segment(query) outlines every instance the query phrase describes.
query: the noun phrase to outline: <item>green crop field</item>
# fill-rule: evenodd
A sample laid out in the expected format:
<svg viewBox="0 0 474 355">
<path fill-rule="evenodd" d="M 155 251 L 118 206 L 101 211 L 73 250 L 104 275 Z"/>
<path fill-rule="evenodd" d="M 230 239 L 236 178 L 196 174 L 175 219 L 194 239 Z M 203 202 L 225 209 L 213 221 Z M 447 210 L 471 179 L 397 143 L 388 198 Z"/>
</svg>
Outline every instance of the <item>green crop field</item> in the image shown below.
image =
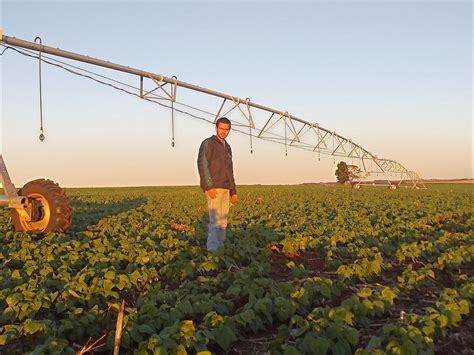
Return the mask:
<svg viewBox="0 0 474 355">
<path fill-rule="evenodd" d="M 472 306 L 474 299 L 474 185 L 430 185 L 427 190 L 368 188 L 356 190 L 339 186 L 259 186 L 239 187 L 240 202 L 232 207 L 226 246 L 217 256 L 206 252 L 207 210 L 203 194 L 197 187 L 89 189 L 67 189 L 74 213 L 72 230 L 65 234 L 30 235 L 22 232 L 14 233 L 9 225 L 10 209 L 0 208 L 0 352 L 5 354 L 32 353 L 75 353 L 93 345 L 93 353 L 109 354 L 113 351 L 117 318 L 124 299 L 123 326 L 120 344 L 120 353 L 155 354 L 217 353 L 334 354 L 407 354 L 456 353 L 473 347 L 474 321 Z"/>
</svg>

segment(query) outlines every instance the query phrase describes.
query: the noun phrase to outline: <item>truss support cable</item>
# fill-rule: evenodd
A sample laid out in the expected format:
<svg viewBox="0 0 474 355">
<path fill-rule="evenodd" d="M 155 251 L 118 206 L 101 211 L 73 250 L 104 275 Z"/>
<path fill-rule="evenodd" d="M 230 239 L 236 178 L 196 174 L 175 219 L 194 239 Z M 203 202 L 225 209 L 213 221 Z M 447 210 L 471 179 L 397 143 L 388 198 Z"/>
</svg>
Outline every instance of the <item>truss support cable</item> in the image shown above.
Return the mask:
<svg viewBox="0 0 474 355">
<path fill-rule="evenodd" d="M 174 115 L 174 111 L 175 113 L 174 104 L 176 96 L 176 88 L 175 86 L 173 93 L 173 95 L 171 101 L 171 116 L 172 134 L 172 141 L 171 146 L 174 147 L 175 145 L 175 134 Z M 175 76 L 171 77 L 176 80 L 177 80 L 177 77 Z"/>
<path fill-rule="evenodd" d="M 42 94 L 42 51 L 41 49 L 42 45 L 42 41 L 40 37 L 36 37 L 34 41 L 35 43 L 39 42 L 40 46 L 39 55 L 38 65 L 39 63 L 39 100 L 40 122 L 40 131 L 39 140 L 42 142 L 45 138 L 43 124 L 43 115 Z"/>
<path fill-rule="evenodd" d="M 335 154 L 334 156 L 335 148 L 334 150 L 335 145 L 334 136 L 334 132 L 332 133 L 333 139 L 332 138 L 333 148 L 332 154 L 333 158 L 333 164 L 335 164 Z"/>
<path fill-rule="evenodd" d="M 171 101 L 171 116 L 172 134 L 172 139 L 171 146 L 174 147 L 175 145 L 175 137 L 174 120 L 174 103 L 175 102 Z"/>
<path fill-rule="evenodd" d="M 253 149 L 252 134 L 252 128 L 250 124 L 249 126 L 249 130 L 250 146 L 250 153 L 253 154 Z"/>
<path fill-rule="evenodd" d="M 253 120 L 252 115 L 249 104 L 248 103 L 250 102 L 250 98 L 246 98 L 246 103 L 248 115 L 249 127 L 249 131 L 250 149 L 250 153 L 253 154 L 253 147 L 252 136 L 252 132 Z"/>
</svg>

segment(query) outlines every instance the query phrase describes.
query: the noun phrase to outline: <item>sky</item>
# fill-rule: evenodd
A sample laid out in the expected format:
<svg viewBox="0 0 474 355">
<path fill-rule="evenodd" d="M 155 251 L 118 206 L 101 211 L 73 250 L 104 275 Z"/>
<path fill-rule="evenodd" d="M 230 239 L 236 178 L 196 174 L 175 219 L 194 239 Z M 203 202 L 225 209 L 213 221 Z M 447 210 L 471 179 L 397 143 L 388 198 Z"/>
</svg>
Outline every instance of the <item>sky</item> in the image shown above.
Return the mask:
<svg viewBox="0 0 474 355">
<path fill-rule="evenodd" d="M 32 41 L 39 35 L 44 45 L 83 54 L 170 77 L 174 75 L 183 81 L 253 101 L 319 124 L 351 139 L 378 156 L 393 159 L 426 178 L 473 178 L 472 73 L 472 1 L 240 1 L 183 2 L 179 1 L 2 1 L 0 8 L 0 27 L 5 35 Z M 180 114 L 175 115 L 175 147 L 171 147 L 171 114 L 169 110 L 44 64 L 42 68 L 43 115 L 46 140 L 39 142 L 39 115 L 38 61 L 7 50 L 0 58 L 1 104 L 1 150 L 11 177 L 17 187 L 38 177 L 47 177 L 66 187 L 85 186 L 195 185 L 199 182 L 196 160 L 200 142 L 215 132 L 211 124 Z M 286 156 L 282 145 L 254 139 L 253 155 L 250 151 L 249 137 L 233 131 L 227 139 L 233 149 L 236 184 L 293 184 L 335 180 L 334 171 L 340 159 L 291 148 Z M 208 108 L 215 104 L 205 97 L 188 95 L 178 88 L 178 101 Z M 138 85 L 138 78 L 76 63 L 80 66 Z"/>
</svg>

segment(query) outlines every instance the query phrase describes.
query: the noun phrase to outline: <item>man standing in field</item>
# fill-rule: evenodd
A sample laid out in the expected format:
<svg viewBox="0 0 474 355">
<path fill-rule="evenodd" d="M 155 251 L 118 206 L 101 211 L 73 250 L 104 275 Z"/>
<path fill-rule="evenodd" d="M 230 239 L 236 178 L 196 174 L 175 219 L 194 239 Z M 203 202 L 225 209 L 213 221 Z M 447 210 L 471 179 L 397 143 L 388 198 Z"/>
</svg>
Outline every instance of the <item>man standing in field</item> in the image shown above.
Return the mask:
<svg viewBox="0 0 474 355">
<path fill-rule="evenodd" d="M 225 139 L 229 134 L 231 127 L 231 123 L 226 117 L 221 117 L 216 122 L 215 130 L 216 134 L 206 139 L 202 142 L 200 147 L 197 161 L 200 178 L 200 185 L 205 193 L 208 203 L 209 217 L 207 247 L 208 251 L 215 252 L 224 244 L 230 203 L 236 203 L 238 199 L 233 172 L 232 152 L 230 146 Z"/>
</svg>

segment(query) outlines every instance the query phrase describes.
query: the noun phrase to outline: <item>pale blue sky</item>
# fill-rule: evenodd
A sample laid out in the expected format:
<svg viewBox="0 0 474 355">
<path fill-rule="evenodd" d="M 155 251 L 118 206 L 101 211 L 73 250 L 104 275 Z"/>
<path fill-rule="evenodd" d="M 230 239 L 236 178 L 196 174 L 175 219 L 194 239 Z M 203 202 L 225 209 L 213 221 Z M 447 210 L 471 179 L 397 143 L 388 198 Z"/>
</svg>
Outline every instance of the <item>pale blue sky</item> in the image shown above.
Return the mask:
<svg viewBox="0 0 474 355">
<path fill-rule="evenodd" d="M 170 76 L 175 75 L 181 80 L 254 101 L 320 124 L 352 139 L 379 156 L 394 159 L 427 178 L 472 177 L 472 6 L 470 1 L 366 2 L 344 1 L 328 2 L 165 2 L 59 1 L 45 2 L 5 1 L 1 2 L 1 27 L 5 34 L 32 41 L 38 35 L 47 45 Z M 200 141 L 213 133 L 213 126 L 182 116 L 176 118 L 176 148 L 170 148 L 170 115 L 168 111 L 52 67 L 43 66 L 43 108 L 47 140 L 39 144 L 37 137 L 39 128 L 37 62 L 8 51 L 0 60 L 2 75 L 2 151 L 13 179 L 17 185 L 40 176 L 50 177 L 65 186 L 197 184 L 196 157 Z M 334 164 L 332 158 L 291 149 L 286 158 L 282 147 L 268 142 L 255 142 L 254 155 L 249 154 L 248 137 L 235 133 L 228 137 L 234 151 L 237 183 L 293 183 L 334 180 Z"/>
</svg>

